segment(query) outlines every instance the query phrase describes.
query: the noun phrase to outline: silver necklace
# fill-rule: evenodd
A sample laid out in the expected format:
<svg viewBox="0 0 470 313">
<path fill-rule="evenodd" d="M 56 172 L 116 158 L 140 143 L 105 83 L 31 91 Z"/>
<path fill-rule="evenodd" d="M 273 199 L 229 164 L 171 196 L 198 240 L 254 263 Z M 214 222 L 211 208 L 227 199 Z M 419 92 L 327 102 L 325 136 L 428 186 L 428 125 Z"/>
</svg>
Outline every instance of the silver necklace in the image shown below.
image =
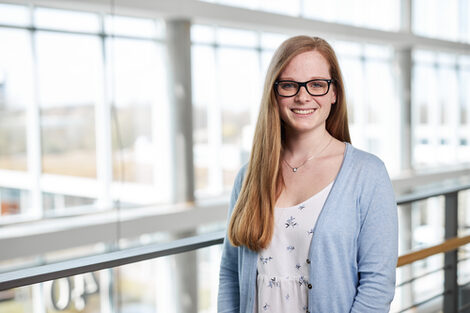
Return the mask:
<svg viewBox="0 0 470 313">
<path fill-rule="evenodd" d="M 331 137 L 328 143 L 318 152 L 308 158 L 300 165 L 296 167 L 291 166 L 286 160 L 287 159 L 283 159 L 283 160 L 292 170 L 295 174 L 298 170 L 298 169 L 305 165 L 307 162 L 313 159 L 319 155 L 328 147 L 331 142 L 333 138 L 334 137 Z"/>
</svg>

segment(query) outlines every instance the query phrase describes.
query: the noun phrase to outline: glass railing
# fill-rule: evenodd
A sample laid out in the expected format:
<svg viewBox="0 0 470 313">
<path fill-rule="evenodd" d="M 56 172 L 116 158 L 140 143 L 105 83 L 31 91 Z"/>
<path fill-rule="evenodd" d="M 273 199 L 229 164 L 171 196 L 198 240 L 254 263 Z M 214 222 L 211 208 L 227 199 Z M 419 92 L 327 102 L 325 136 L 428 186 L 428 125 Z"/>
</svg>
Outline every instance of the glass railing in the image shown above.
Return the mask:
<svg viewBox="0 0 470 313">
<path fill-rule="evenodd" d="M 0 274 L 0 312 L 167 312 L 183 313 L 190 312 L 216 312 L 216 304 L 221 247 L 224 235 L 223 231 L 189 237 L 166 243 L 158 243 L 59 262 L 12 271 Z M 467 312 L 470 308 L 470 246 L 463 245 L 457 249 L 444 253 L 436 254 L 397 268 L 396 295 L 390 312 Z M 457 218 L 470 208 L 468 200 L 470 184 L 460 184 L 443 188 L 430 189 L 398 197 L 400 228 L 401 255 L 399 265 L 406 252 L 429 249 L 445 240 L 459 236 L 470 241 L 470 237 L 466 237 L 468 224 Z M 442 230 L 422 225 L 419 231 L 410 239 L 406 231 L 407 225 L 411 225 L 414 220 L 432 211 L 437 218 L 442 218 Z M 438 206 L 429 205 L 424 210 L 423 201 L 437 201 Z M 406 223 L 406 215 L 411 218 L 411 223 Z M 406 239 L 410 244 L 408 248 L 404 247 Z"/>
</svg>

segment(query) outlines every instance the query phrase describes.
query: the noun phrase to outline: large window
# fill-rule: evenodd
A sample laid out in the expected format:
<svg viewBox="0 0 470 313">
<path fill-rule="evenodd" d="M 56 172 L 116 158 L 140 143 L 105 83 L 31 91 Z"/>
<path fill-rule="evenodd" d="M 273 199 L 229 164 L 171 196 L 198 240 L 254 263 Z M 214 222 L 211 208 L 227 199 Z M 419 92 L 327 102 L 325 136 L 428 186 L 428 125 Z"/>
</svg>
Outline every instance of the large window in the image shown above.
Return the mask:
<svg viewBox="0 0 470 313">
<path fill-rule="evenodd" d="M 470 159 L 470 53 L 464 49 L 470 42 L 470 0 L 421 0 L 399 1 L 335 0 L 319 2 L 312 0 L 219 0 L 193 1 L 194 12 L 182 11 L 187 20 L 166 25 L 164 19 L 156 18 L 181 9 L 171 1 L 149 1 L 147 8 L 140 7 L 143 2 L 84 1 L 54 1 L 41 8 L 42 1 L 30 1 L 29 5 L 0 4 L 0 243 L 0 271 L 4 271 L 149 243 L 164 242 L 191 235 L 223 229 L 227 197 L 239 168 L 248 161 L 267 68 L 273 54 L 283 40 L 294 34 L 319 35 L 328 40 L 337 52 L 345 83 L 351 135 L 353 146 L 380 156 L 392 176 L 401 173 L 400 159 L 410 153 L 403 143 L 412 140 L 412 167 L 419 170 L 429 167 L 444 169 L 448 165 L 463 164 Z M 220 245 L 179 259 L 175 256 L 130 265 L 115 269 L 10 291 L 0 303 L 0 312 L 19 299 L 26 299 L 18 307 L 19 311 L 55 312 L 53 304 L 43 305 L 44 293 L 60 307 L 86 312 L 116 308 L 132 311 L 178 311 L 176 304 L 188 303 L 191 292 L 199 294 L 198 312 L 215 312 Z M 175 195 L 185 169 L 176 169 L 172 158 L 184 158 L 192 153 L 177 146 L 187 139 L 175 134 L 173 122 L 183 119 L 179 110 L 171 107 L 173 97 L 189 97 L 168 72 L 167 37 L 181 26 L 191 28 L 191 42 L 181 42 L 182 55 L 191 55 L 192 75 L 191 79 L 193 124 L 192 135 L 196 202 L 172 205 L 185 196 Z M 399 208 L 400 219 L 408 221 L 407 229 L 400 229 L 401 253 L 443 241 L 443 199 L 435 198 Z M 393 309 L 400 310 L 414 297 L 419 301 L 441 290 L 442 272 L 437 272 L 397 292 Z M 442 266 L 442 257 L 434 257 L 399 271 L 399 277 L 407 280 L 409 273 L 421 274 Z M 403 120 L 409 91 L 412 99 L 410 139 L 405 137 L 407 122 Z M 461 232 L 465 231 L 469 214 L 464 210 L 460 222 Z M 412 77 L 412 90 L 403 87 L 400 77 Z M 469 276 L 462 265 L 459 280 L 464 285 Z M 412 20 L 406 22 L 408 8 L 401 5 L 412 4 Z M 412 54 L 412 66 L 404 69 L 406 55 Z M 248 21 L 252 15 L 244 9 L 263 11 L 253 13 L 260 19 Z M 225 12 L 226 20 L 213 16 L 213 12 Z M 301 25 L 319 25 L 326 35 L 314 28 Z M 458 200 L 466 207 L 467 194 Z M 411 33 L 401 29 L 411 22 Z M 158 279 L 148 280 L 148 273 L 155 274 Z M 19 243 L 18 249 L 10 249 L 12 242 Z"/>
<path fill-rule="evenodd" d="M 467 61 L 467 57 L 458 57 L 458 55 L 419 50 L 414 53 L 413 105 L 414 153 L 414 161 L 415 167 L 432 166 L 443 164 L 453 164 L 467 161 L 470 149 L 469 142 L 469 128 L 468 113 L 470 106 L 467 87 L 470 70 Z"/>
<path fill-rule="evenodd" d="M 241 30 L 195 25 L 192 29 L 192 36 L 194 124 L 194 145 L 196 188 L 200 193 L 216 194 L 231 188 L 234 178 L 241 166 L 248 161 L 264 80 L 264 74 L 273 52 L 273 47 L 279 45 L 284 36 Z"/>
<path fill-rule="evenodd" d="M 164 25 L 162 21 L 68 10 L 0 4 L 0 117 L 0 170 L 9 170 L 1 174 L 2 190 L 2 215 L 35 211 L 35 216 L 61 214 L 71 207 L 110 208 L 113 200 L 137 204 L 165 201 L 170 198 L 170 190 L 167 186 L 169 150 L 168 133 L 169 126 L 164 43 Z M 34 28 L 29 27 L 34 19 Z"/>
<path fill-rule="evenodd" d="M 162 39 L 163 23 L 148 19 L 117 16 L 106 16 L 106 30 L 119 37 L 108 37 L 106 44 L 108 73 L 111 78 L 111 101 L 114 105 L 112 113 L 112 136 L 113 180 L 151 185 L 155 182 L 154 164 L 162 160 L 161 153 L 163 147 L 157 148 L 158 141 L 153 130 L 156 124 L 164 121 L 164 112 L 162 108 L 168 105 L 167 101 L 165 59 L 164 47 L 161 41 L 155 42 L 152 38 Z M 169 128 L 167 122 L 164 127 Z M 162 138 L 162 133 L 157 135 Z"/>
<path fill-rule="evenodd" d="M 2 45 L 0 52 L 0 168 L 10 170 L 27 171 L 27 122 L 27 108 L 33 103 L 33 83 L 32 79 L 33 75 L 30 37 L 27 31 L 19 29 L 12 29 L 0 28 L 0 42 L 7 43 Z M 4 9 L 8 10 L 9 8 L 0 7 L 0 11 Z"/>
<path fill-rule="evenodd" d="M 197 25 L 192 28 L 193 46 L 194 124 L 196 187 L 200 192 L 219 193 L 223 186 L 230 187 L 237 171 L 248 159 L 264 81 L 264 75 L 274 50 L 287 36 L 219 28 Z M 386 163 L 389 171 L 395 174 L 400 170 L 399 156 L 399 123 L 400 113 L 399 100 L 396 95 L 396 86 L 393 68 L 393 49 L 385 46 L 365 45 L 347 42 L 334 42 L 344 73 L 352 139 L 357 147 L 379 155 Z M 244 87 L 239 91 L 238 86 Z M 375 77 L 382 77 L 380 81 Z"/>
<path fill-rule="evenodd" d="M 154 179 L 153 174 L 153 163 L 158 159 L 152 132 L 152 111 L 160 106 L 166 105 L 165 96 L 165 72 L 162 59 L 163 53 L 161 45 L 157 45 L 153 42 L 127 39 L 110 39 L 108 43 L 109 51 L 113 58 L 114 78 L 115 106 L 112 123 L 113 127 L 113 177 L 115 181 L 126 181 L 152 184 Z"/>
<path fill-rule="evenodd" d="M 470 42 L 470 25 L 469 21 L 470 1 L 466 0 L 449 0 L 444 2 L 436 0 L 412 0 L 413 6 L 412 10 L 413 14 L 413 31 L 417 34 L 429 37 L 439 38 L 447 40 L 457 41 Z"/>
<path fill-rule="evenodd" d="M 103 103 L 102 63 L 100 51 L 100 42 L 98 37 L 44 32 L 38 32 L 36 36 L 37 50 L 39 95 L 41 123 L 42 163 L 44 173 L 78 176 L 96 178 L 95 107 Z"/>
<path fill-rule="evenodd" d="M 396 77 L 393 67 L 393 49 L 386 46 L 364 45 L 348 42 L 336 42 L 335 47 L 343 73 L 348 105 L 348 115 L 352 141 L 355 146 L 379 156 L 385 163 L 389 172 L 393 174 L 398 174 L 401 166 L 399 162 L 400 148 L 400 111 L 399 100 L 397 96 Z"/>
</svg>

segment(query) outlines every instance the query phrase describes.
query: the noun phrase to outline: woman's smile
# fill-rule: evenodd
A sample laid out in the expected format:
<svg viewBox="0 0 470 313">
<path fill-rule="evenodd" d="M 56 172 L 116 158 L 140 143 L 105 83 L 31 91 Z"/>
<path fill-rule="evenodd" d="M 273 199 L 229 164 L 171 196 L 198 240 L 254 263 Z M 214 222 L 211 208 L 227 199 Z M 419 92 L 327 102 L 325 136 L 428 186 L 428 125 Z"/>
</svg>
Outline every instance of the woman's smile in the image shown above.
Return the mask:
<svg viewBox="0 0 470 313">
<path fill-rule="evenodd" d="M 317 110 L 313 108 L 309 109 L 294 109 L 296 108 L 290 110 L 294 113 L 295 113 L 295 115 L 305 116 L 309 116 L 313 114 L 313 113 Z"/>
</svg>

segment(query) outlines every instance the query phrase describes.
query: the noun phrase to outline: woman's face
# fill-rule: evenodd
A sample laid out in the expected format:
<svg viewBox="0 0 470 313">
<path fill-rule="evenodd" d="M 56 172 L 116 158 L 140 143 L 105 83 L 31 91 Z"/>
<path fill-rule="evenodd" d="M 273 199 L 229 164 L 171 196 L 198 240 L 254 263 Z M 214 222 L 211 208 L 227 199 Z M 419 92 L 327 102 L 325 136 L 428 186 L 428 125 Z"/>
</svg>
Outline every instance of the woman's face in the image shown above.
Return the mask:
<svg viewBox="0 0 470 313">
<path fill-rule="evenodd" d="M 299 91 L 295 96 L 289 97 L 283 97 L 277 94 L 277 99 L 279 107 L 281 119 L 282 119 L 288 132 L 304 133 L 326 128 L 326 120 L 330 112 L 332 103 L 336 102 L 336 95 L 333 82 L 327 94 L 320 96 L 313 96 L 308 93 L 305 87 L 300 87 Z M 315 79 L 331 79 L 329 72 L 329 65 L 324 57 L 318 51 L 309 51 L 300 54 L 294 57 L 280 74 L 278 81 L 285 80 L 289 80 L 299 82 L 306 82 Z"/>
</svg>

